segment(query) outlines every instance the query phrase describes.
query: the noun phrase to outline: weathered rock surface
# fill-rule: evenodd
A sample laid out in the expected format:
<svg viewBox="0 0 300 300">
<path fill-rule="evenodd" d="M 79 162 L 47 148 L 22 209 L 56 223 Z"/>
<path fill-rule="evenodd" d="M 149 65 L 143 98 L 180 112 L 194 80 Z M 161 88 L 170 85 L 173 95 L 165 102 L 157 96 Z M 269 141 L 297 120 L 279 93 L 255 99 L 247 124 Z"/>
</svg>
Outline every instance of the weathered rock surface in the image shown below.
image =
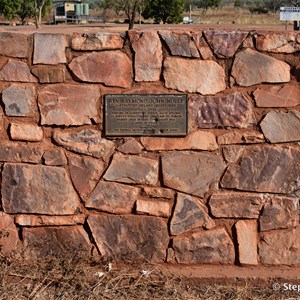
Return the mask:
<svg viewBox="0 0 300 300">
<path fill-rule="evenodd" d="M 80 157 L 80 156 L 68 154 L 69 169 L 70 171 L 71 179 L 73 183 L 75 188 L 79 194 L 82 199 L 85 200 L 87 196 L 91 193 L 99 181 L 101 176 L 105 170 L 105 165 L 103 161 L 95 158 L 84 156 Z"/>
<path fill-rule="evenodd" d="M 300 50 L 300 45 L 299 40 L 297 43 L 297 39 L 298 33 L 294 32 L 282 33 L 277 33 L 271 32 L 273 33 L 262 33 L 256 34 L 254 35 L 256 47 L 258 50 L 270 52 L 281 53 L 292 53 L 296 52 Z"/>
<path fill-rule="evenodd" d="M 62 215 L 75 214 L 79 207 L 79 198 L 73 187 L 71 182 L 64 168 L 37 165 L 5 163 L 2 174 L 2 187 L 1 192 L 2 194 L 3 208 L 6 213 L 31 213 L 53 215 Z"/>
<path fill-rule="evenodd" d="M 202 153 L 171 153 L 162 157 L 162 165 L 163 181 L 165 186 L 193 195 L 202 197 L 213 183 L 220 177 L 225 167 L 223 161 L 220 157 Z"/>
<path fill-rule="evenodd" d="M 42 128 L 37 125 L 31 124 L 25 124 L 11 123 L 10 126 L 10 136 L 12 140 L 30 141 L 35 142 L 43 140 L 43 132 Z"/>
<path fill-rule="evenodd" d="M 265 202 L 264 195 L 262 194 L 241 193 L 235 192 L 228 192 L 224 193 L 214 193 L 211 197 L 209 201 L 209 205 L 212 215 L 217 218 L 242 218 L 257 219 L 259 216 L 263 206 Z"/>
<path fill-rule="evenodd" d="M 285 265 L 300 265 L 300 254 L 299 256 L 300 248 L 300 225 L 297 228 L 285 230 L 277 231 L 262 233 L 260 237 L 259 246 L 259 252 L 260 260 L 262 264 L 278 265 L 282 264 Z"/>
<path fill-rule="evenodd" d="M 146 158 L 137 156 L 128 156 L 116 153 L 108 169 L 104 175 L 104 179 L 110 181 L 115 181 L 124 183 L 143 184 L 155 185 L 158 180 L 158 161 L 153 159 Z"/>
<path fill-rule="evenodd" d="M 246 147 L 237 145 L 239 146 L 232 145 L 234 146 L 224 146 L 222 150 L 224 158 L 226 162 L 231 163 L 237 162 L 237 161 L 242 154 L 245 148 Z"/>
<path fill-rule="evenodd" d="M 167 247 L 169 242 L 167 223 L 160 218 L 147 216 L 124 216 L 102 215 L 93 215 L 88 218 L 88 223 L 101 255 L 108 257 L 120 258 L 134 260 L 140 260 L 144 259 L 151 262 L 161 262 L 165 260 Z"/>
<path fill-rule="evenodd" d="M 189 109 L 190 121 L 191 127 L 202 128 L 216 128 L 214 127 L 224 128 L 229 127 L 244 128 L 253 123 L 253 113 L 250 101 L 245 97 L 243 93 L 235 92 L 235 93 L 222 97 L 205 97 L 197 95 L 193 95 L 189 97 Z"/>
<path fill-rule="evenodd" d="M 95 86 L 75 85 L 62 85 L 56 84 L 47 86 L 38 92 L 38 103 L 41 115 L 41 124 L 44 125 L 66 125 L 64 126 L 77 125 L 92 124 L 92 120 L 98 123 L 99 119 L 98 106 L 100 95 L 99 89 Z"/>
<path fill-rule="evenodd" d="M 117 150 L 125 154 L 140 154 L 142 152 L 143 148 L 143 147 L 139 142 L 134 139 L 130 139 L 123 144 L 117 148 Z"/>
<path fill-rule="evenodd" d="M 158 33 L 166 43 L 172 55 L 178 56 L 199 58 L 200 56 L 197 48 L 193 40 L 191 35 L 187 32 L 164 30 L 160 30 Z"/>
<path fill-rule="evenodd" d="M 124 42 L 124 34 L 120 33 L 100 32 L 95 33 L 73 33 L 71 40 L 71 45 L 72 49 L 76 50 L 85 51 L 99 50 L 118 49 L 122 49 Z"/>
<path fill-rule="evenodd" d="M 206 30 L 208 31 L 204 31 L 204 37 L 205 35 L 207 41 L 210 45 L 214 52 L 217 56 L 222 58 L 225 57 L 230 57 L 234 56 L 234 55 L 248 34 L 248 32 L 236 31 L 227 32 L 229 31 L 224 31 Z"/>
<path fill-rule="evenodd" d="M 16 250 L 20 242 L 19 237 L 18 229 L 16 227 L 14 223 L 14 217 L 10 215 L 8 215 L 2 212 L 0 212 L 0 229 L 1 235 L 0 240 L 1 254 L 4 255 L 9 255 L 11 251 Z"/>
<path fill-rule="evenodd" d="M 161 217 L 166 217 L 166 218 L 170 217 L 172 205 L 169 201 L 157 200 L 153 200 L 137 199 L 136 204 L 136 212 L 139 214 L 146 214 Z"/>
<path fill-rule="evenodd" d="M 239 220 L 235 225 L 236 230 L 237 234 L 238 249 L 239 257 L 239 261 L 241 264 L 252 265 L 257 265 L 258 263 L 257 244 L 257 223 L 256 221 L 248 220 Z"/>
<path fill-rule="evenodd" d="M 187 59 L 174 57 L 169 57 L 164 60 L 164 73 L 165 85 L 167 88 L 176 89 L 180 91 L 193 93 L 196 92 L 203 94 L 203 95 L 214 94 L 226 89 L 225 78 L 225 73 L 222 67 L 215 62 L 210 60 L 196 60 L 191 63 L 191 61 Z"/>
<path fill-rule="evenodd" d="M 260 227 L 260 231 L 265 231 L 284 228 L 295 227 L 299 224 L 299 211 L 298 213 L 299 205 L 299 199 L 295 198 L 282 197 L 278 196 L 275 196 L 264 206 L 262 214 L 259 220 Z"/>
<path fill-rule="evenodd" d="M 48 151 L 47 149 L 43 155 L 43 157 L 44 163 L 47 165 L 57 166 L 66 165 L 67 163 L 67 159 L 65 154 L 64 151 L 63 151 L 59 149 L 49 149 Z"/>
<path fill-rule="evenodd" d="M 46 64 L 55 65 L 61 63 L 65 63 L 67 62 L 65 49 L 68 47 L 68 39 L 66 35 L 57 33 L 53 34 L 49 33 L 34 33 L 34 47 L 33 60 L 33 64 Z"/>
<path fill-rule="evenodd" d="M 253 94 L 255 99 L 256 105 L 259 107 L 291 107 L 296 106 L 300 104 L 300 86 L 296 82 L 291 84 L 287 84 L 282 86 L 281 85 L 277 86 L 278 85 L 266 86 L 255 90 Z"/>
<path fill-rule="evenodd" d="M 15 221 L 17 225 L 29 227 L 28 226 L 32 227 L 53 226 L 65 226 L 76 225 L 80 225 L 84 224 L 85 220 L 85 215 L 81 214 L 77 215 L 67 216 L 50 216 L 40 215 L 42 216 L 34 215 L 17 215 Z"/>
<path fill-rule="evenodd" d="M 42 147 L 38 144 L 39 145 L 25 144 L 20 144 L 16 142 L 8 142 L 4 143 L 0 143 L 0 161 L 3 162 L 19 162 L 36 163 L 40 163 L 42 162 L 42 158 L 44 151 Z"/>
<path fill-rule="evenodd" d="M 132 78 L 132 65 L 131 61 L 128 56 L 124 53 L 118 50 L 114 51 L 105 51 L 88 53 L 73 59 L 69 66 L 69 67 L 76 77 L 85 82 L 103 83 L 108 86 L 115 86 L 119 87 L 128 88 L 131 86 Z"/>
<path fill-rule="evenodd" d="M 246 131 L 232 131 L 218 136 L 217 140 L 219 145 L 238 144 L 246 144 L 261 143 L 265 142 L 264 136 L 260 132 L 253 130 L 250 130 Z"/>
<path fill-rule="evenodd" d="M 292 147 L 280 146 L 279 145 L 275 146 L 270 145 L 261 147 L 258 146 L 245 149 L 238 163 L 230 165 L 222 179 L 221 183 L 222 187 L 229 188 L 234 188 L 240 190 L 276 193 L 291 193 L 300 189 L 300 167 L 294 163 L 300 161 L 300 149 Z"/>
<path fill-rule="evenodd" d="M 28 117 L 33 116 L 36 108 L 35 91 L 34 86 L 28 86 L 13 84 L 5 89 L 2 94 L 2 99 L 4 104 L 5 114 L 8 116 L 24 116 Z"/>
<path fill-rule="evenodd" d="M 63 227 L 48 227 L 24 228 L 22 232 L 24 242 L 25 254 L 25 258 L 30 259 L 41 259 L 55 257 L 57 258 L 62 257 L 66 258 L 76 256 L 80 257 L 89 256 L 91 252 L 92 248 L 87 234 L 81 226 L 67 226 Z"/>
<path fill-rule="evenodd" d="M 40 65 L 38 66 L 34 66 L 31 71 L 38 79 L 40 83 L 60 83 L 65 81 L 66 79 L 66 72 L 65 67 L 61 65 L 53 66 L 44 66 Z"/>
<path fill-rule="evenodd" d="M 206 150 L 213 151 L 219 148 L 218 147 L 215 136 L 213 133 L 204 131 L 196 131 L 183 138 L 174 138 L 152 137 L 141 137 L 141 141 L 146 150 L 150 151 L 165 150 Z"/>
<path fill-rule="evenodd" d="M 1 32 L 0 35 L 0 54 L 3 56 L 22 58 L 26 58 L 28 55 L 29 46 L 29 42 L 27 36 L 24 34 L 19 33 Z"/>
<path fill-rule="evenodd" d="M 267 114 L 260 124 L 260 126 L 266 139 L 272 143 L 289 142 L 296 141 L 300 141 L 300 111 L 279 112 L 273 111 Z"/>
<path fill-rule="evenodd" d="M 192 36 L 196 46 L 200 54 L 202 59 L 206 60 L 211 59 L 215 56 L 214 55 L 211 49 L 208 45 L 203 36 L 202 37 L 202 32 L 192 32 Z"/>
<path fill-rule="evenodd" d="M 56 143 L 71 151 L 96 157 L 101 159 L 107 163 L 114 151 L 115 147 L 114 142 L 101 138 L 101 132 L 96 130 L 90 129 L 84 129 L 77 132 L 72 130 L 58 131 L 54 132 L 54 139 Z"/>
<path fill-rule="evenodd" d="M 159 81 L 161 76 L 163 55 L 161 42 L 157 32 L 151 31 L 141 33 L 137 31 L 128 31 L 131 42 L 132 47 L 135 53 L 134 63 L 135 71 L 135 81 Z"/>
<path fill-rule="evenodd" d="M 86 208 L 92 208 L 100 210 L 111 213 L 120 214 L 130 214 L 136 201 L 139 190 L 138 188 L 126 185 L 110 182 L 100 181 L 97 185 L 95 189 L 86 203 Z"/>
<path fill-rule="evenodd" d="M 13 60 L 9 59 L 5 65 L 3 67 L 0 72 L 0 80 L 4 81 L 15 82 L 30 82 L 34 83 L 38 81 L 30 72 L 30 70 L 28 66 L 25 62 Z"/>
<path fill-rule="evenodd" d="M 208 231 L 199 230 L 194 232 L 188 236 L 182 237 L 175 237 L 173 240 L 173 244 L 172 248 L 174 249 L 176 261 L 179 263 L 215 263 L 229 264 L 234 263 L 235 256 L 234 251 L 234 246 L 232 241 L 227 233 L 224 228 L 216 228 L 218 229 L 206 230 Z"/>
<path fill-rule="evenodd" d="M 250 86 L 261 83 L 275 83 L 290 82 L 290 66 L 286 63 L 271 57 L 248 48 L 238 53 L 235 57 L 232 69 L 232 75 L 238 85 L 245 86 Z"/>
<path fill-rule="evenodd" d="M 212 229 L 215 225 L 214 221 L 209 217 L 207 208 L 195 197 L 194 197 L 180 193 L 178 193 L 175 207 L 172 218 L 170 224 L 170 233 L 173 235 L 178 235 L 188 231 L 199 227 L 203 227 L 207 229 Z"/>
<path fill-rule="evenodd" d="M 170 199 L 174 199 L 175 193 L 176 192 L 170 189 L 165 188 L 149 187 L 143 187 L 143 191 L 145 194 L 147 196 L 151 198 L 161 198 Z"/>
</svg>

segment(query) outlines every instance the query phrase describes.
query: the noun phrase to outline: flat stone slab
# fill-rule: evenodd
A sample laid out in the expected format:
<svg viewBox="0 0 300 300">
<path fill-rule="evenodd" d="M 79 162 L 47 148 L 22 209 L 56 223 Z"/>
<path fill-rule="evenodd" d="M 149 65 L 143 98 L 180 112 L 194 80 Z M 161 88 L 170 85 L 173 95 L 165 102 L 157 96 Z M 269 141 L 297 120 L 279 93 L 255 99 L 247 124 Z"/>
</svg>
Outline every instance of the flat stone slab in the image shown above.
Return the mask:
<svg viewBox="0 0 300 300">
<path fill-rule="evenodd" d="M 267 113 L 267 114 L 260 124 L 263 133 L 267 140 L 273 143 L 291 142 L 296 141 L 300 141 L 300 112 L 295 110 L 291 111 L 285 112 L 278 112 L 274 111 Z"/>
<path fill-rule="evenodd" d="M 24 58 L 28 57 L 29 43 L 27 36 L 25 34 L 19 33 L 1 32 L 0 35 L 0 54 L 3 56 L 22 58 Z"/>
<path fill-rule="evenodd" d="M 139 188 L 112 182 L 100 181 L 85 204 L 85 207 L 92 208 L 103 211 L 116 214 L 128 214 L 132 213 L 134 205 L 137 199 L 137 195 L 139 194 Z"/>
<path fill-rule="evenodd" d="M 151 199 L 152 200 L 141 199 L 137 199 L 136 204 L 136 212 L 139 214 L 144 214 L 161 217 L 169 218 L 171 214 L 172 204 L 170 201 L 155 199 L 157 200 Z"/>
<path fill-rule="evenodd" d="M 234 246 L 232 241 L 228 234 L 224 228 L 218 228 L 214 229 L 205 231 L 201 230 L 196 231 L 191 234 L 187 236 L 180 236 L 173 238 L 172 243 L 172 247 L 175 252 L 175 258 L 178 263 L 186 264 L 201 263 L 210 263 L 214 264 L 218 263 L 225 264 L 233 264 L 235 259 Z"/>
<path fill-rule="evenodd" d="M 238 162 L 233 164 L 229 165 L 221 182 L 221 186 L 225 188 L 232 188 L 240 190 L 259 192 L 280 193 L 289 194 L 300 189 L 300 168 L 294 163 L 300 161 L 300 149 L 292 146 L 270 145 L 264 145 L 263 147 L 255 146 L 244 150 Z"/>
<path fill-rule="evenodd" d="M 165 261 L 167 248 L 169 241 L 167 225 L 166 221 L 156 217 L 146 216 L 125 216 L 103 215 L 92 215 L 88 217 L 88 223 L 99 250 L 102 256 L 135 261 L 144 260 L 151 262 L 161 262 Z"/>
<path fill-rule="evenodd" d="M 78 214 L 80 215 L 62 216 L 51 216 L 39 215 L 41 216 L 33 215 L 17 215 L 15 219 L 16 224 L 20 226 L 33 227 L 54 226 L 63 226 L 80 225 L 84 224 L 85 220 L 85 215 L 83 214 Z"/>
<path fill-rule="evenodd" d="M 75 214 L 80 208 L 80 201 L 78 195 L 74 189 L 65 169 L 63 168 L 37 165 L 5 163 L 3 168 L 2 177 L 2 186 L 1 190 L 2 196 L 3 208 L 6 213 L 25 213 L 55 215 L 68 215 Z"/>
<path fill-rule="evenodd" d="M 218 144 L 220 145 L 241 144 L 251 144 L 264 143 L 265 141 L 264 135 L 258 131 L 252 130 L 243 131 L 231 130 L 231 131 L 224 134 L 219 135 L 217 138 Z"/>
<path fill-rule="evenodd" d="M 299 242 L 300 238 L 300 228 L 299 224 L 296 228 L 285 230 L 265 232 L 266 233 L 261 233 L 259 241 L 259 252 L 260 260 L 262 264 L 275 265 L 300 265 L 300 256 L 299 254 L 300 250 L 300 246 Z"/>
<path fill-rule="evenodd" d="M 25 124 L 11 123 L 10 126 L 10 136 L 12 140 L 29 141 L 35 142 L 42 141 L 43 139 L 43 132 L 42 128 L 37 125 L 33 124 Z"/>
<path fill-rule="evenodd" d="M 232 69 L 232 75 L 238 85 L 243 86 L 250 86 L 266 82 L 267 83 L 281 83 L 290 81 L 290 66 L 286 63 L 269 56 L 256 51 L 248 48 L 236 54 Z"/>
<path fill-rule="evenodd" d="M 37 78 L 32 75 L 28 66 L 25 62 L 9 59 L 8 59 L 6 63 L 2 68 L 0 71 L 0 80 L 10 82 L 29 82 L 34 83 L 38 82 Z"/>
<path fill-rule="evenodd" d="M 188 59 L 177 57 L 167 57 L 164 61 L 164 69 L 163 74 L 165 81 L 165 87 L 185 92 L 194 93 L 196 92 L 204 95 L 215 94 L 226 89 L 225 78 L 225 73 L 223 68 L 218 64 L 214 61 L 210 60 L 194 60 L 193 63 Z"/>
<path fill-rule="evenodd" d="M 179 191 L 196 196 L 203 197 L 213 183 L 219 179 L 225 168 L 225 166 L 221 157 L 202 153 L 177 153 L 166 154 L 162 158 L 162 169 L 164 185 Z"/>
<path fill-rule="evenodd" d="M 39 91 L 38 96 L 38 103 L 41 115 L 41 125 L 65 125 L 63 126 L 77 125 L 92 124 L 92 121 L 99 122 L 99 117 L 98 108 L 100 95 L 99 88 L 95 86 L 77 85 L 71 85 L 69 84 L 65 85 L 56 84 L 47 86 Z"/>
<path fill-rule="evenodd" d="M 124 183 L 139 184 L 143 184 L 156 185 L 158 178 L 158 161 L 153 159 L 130 155 L 125 155 L 117 153 L 116 152 L 111 163 L 103 178 L 108 181 L 114 181 Z"/>
</svg>

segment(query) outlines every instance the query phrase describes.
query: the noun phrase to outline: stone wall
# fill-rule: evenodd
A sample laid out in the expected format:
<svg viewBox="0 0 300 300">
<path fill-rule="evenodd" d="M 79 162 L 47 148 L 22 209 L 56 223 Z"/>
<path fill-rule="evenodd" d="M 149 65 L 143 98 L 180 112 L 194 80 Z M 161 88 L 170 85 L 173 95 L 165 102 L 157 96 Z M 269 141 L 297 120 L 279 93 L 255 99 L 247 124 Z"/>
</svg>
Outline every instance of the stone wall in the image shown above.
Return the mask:
<svg viewBox="0 0 300 300">
<path fill-rule="evenodd" d="M 71 35 L 42 33 L 27 34 L 7 32 L 0 33 L 1 142 L 0 147 L 1 177 L 1 251 L 6 255 L 17 249 L 27 258 L 38 258 L 72 251 L 121 259 L 140 259 L 152 262 L 269 265 L 300 265 L 300 235 L 299 212 L 300 178 L 300 33 L 292 32 L 277 33 L 236 31 L 230 32 L 209 30 L 204 32 L 150 31 L 141 32 L 80 34 Z M 188 93 L 188 136 L 179 138 L 157 137 L 106 138 L 103 129 L 103 99 L 105 94 L 147 94 Z"/>
</svg>

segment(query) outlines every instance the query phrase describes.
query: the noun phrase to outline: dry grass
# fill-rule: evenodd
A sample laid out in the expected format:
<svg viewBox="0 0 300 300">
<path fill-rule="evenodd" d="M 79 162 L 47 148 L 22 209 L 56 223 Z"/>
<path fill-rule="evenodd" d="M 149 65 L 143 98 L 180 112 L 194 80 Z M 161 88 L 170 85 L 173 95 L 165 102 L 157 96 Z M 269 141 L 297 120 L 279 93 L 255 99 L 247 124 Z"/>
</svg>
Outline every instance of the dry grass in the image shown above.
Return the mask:
<svg viewBox="0 0 300 300">
<path fill-rule="evenodd" d="M 270 287 L 258 286 L 244 282 L 238 285 L 227 285 L 203 284 L 196 280 L 165 274 L 161 265 L 152 265 L 140 263 L 130 264 L 119 264 L 98 260 L 83 260 L 76 257 L 67 257 L 59 259 L 48 259 L 47 261 L 29 262 L 13 259 L 2 258 L 0 266 L 0 299 L 12 299 L 17 300 L 38 299 L 42 300 L 59 299 L 63 300 L 76 299 L 90 300 L 95 299 L 132 299 L 189 300 L 199 299 L 222 300 L 230 299 L 243 300 L 274 300 L 285 299 L 296 300 L 300 299 L 300 295 L 295 292 L 290 294 L 286 293 L 274 292 Z"/>
</svg>

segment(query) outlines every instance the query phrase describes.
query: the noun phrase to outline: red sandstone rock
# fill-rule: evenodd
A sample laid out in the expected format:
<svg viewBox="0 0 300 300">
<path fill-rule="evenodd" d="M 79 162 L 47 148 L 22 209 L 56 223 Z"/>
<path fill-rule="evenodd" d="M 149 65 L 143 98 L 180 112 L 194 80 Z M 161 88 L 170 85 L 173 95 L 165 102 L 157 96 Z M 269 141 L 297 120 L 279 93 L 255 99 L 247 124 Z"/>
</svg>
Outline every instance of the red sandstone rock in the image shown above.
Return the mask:
<svg viewBox="0 0 300 300">
<path fill-rule="evenodd" d="M 253 130 L 251 130 L 246 131 L 232 131 L 218 136 L 217 140 L 219 145 L 238 144 L 244 144 L 261 143 L 265 142 L 264 136 L 260 132 Z"/>
<path fill-rule="evenodd" d="M 38 65 L 40 66 L 34 66 L 31 71 L 38 79 L 40 83 L 60 83 L 65 81 L 66 79 L 66 74 L 65 67 L 61 65 L 55 66 L 44 66 Z"/>
<path fill-rule="evenodd" d="M 139 142 L 132 138 L 127 141 L 119 147 L 118 146 L 117 150 L 125 154 L 140 154 L 142 152 L 143 148 L 143 147 Z"/>
<path fill-rule="evenodd" d="M 114 86 L 126 88 L 130 88 L 132 80 L 132 65 L 131 61 L 128 56 L 124 52 L 118 51 L 105 51 L 88 53 L 73 59 L 69 66 L 70 69 L 76 77 L 77 77 L 82 81 L 87 82 L 102 83 L 108 86 Z"/>
<path fill-rule="evenodd" d="M 151 198 L 161 198 L 170 199 L 174 199 L 175 193 L 173 190 L 165 188 L 149 187 L 143 187 L 143 191 L 146 195 L 147 196 Z"/>
<path fill-rule="evenodd" d="M 211 59 L 215 56 L 214 55 L 212 51 L 206 42 L 203 36 L 202 37 L 202 32 L 196 33 L 193 32 L 192 35 L 193 39 L 198 50 L 200 54 L 202 59 L 206 60 Z"/>
<path fill-rule="evenodd" d="M 8 215 L 2 212 L 0 212 L 0 230 L 1 234 L 0 239 L 1 255 L 9 255 L 12 251 L 16 250 L 20 242 L 19 237 L 18 229 L 16 227 L 14 223 L 14 217 L 10 215 Z"/>
<path fill-rule="evenodd" d="M 210 45 L 212 48 L 215 54 L 219 57 L 230 57 L 234 56 L 234 55 L 247 36 L 249 32 L 234 31 L 230 32 L 224 31 L 206 30 L 208 31 L 204 31 L 204 35 L 207 41 Z"/>
<path fill-rule="evenodd" d="M 22 235 L 24 240 L 25 258 L 28 259 L 37 259 L 54 258 L 52 257 L 68 259 L 69 258 L 89 256 L 92 249 L 88 235 L 81 226 L 67 226 L 63 227 L 49 227 L 23 228 Z"/>
<path fill-rule="evenodd" d="M 135 73 L 135 81 L 159 81 L 161 75 L 163 55 L 161 42 L 157 32 L 152 31 L 146 32 L 141 33 L 136 31 L 128 31 L 132 46 L 135 53 L 134 59 Z"/>
<path fill-rule="evenodd" d="M 278 196 L 275 196 L 271 198 L 270 202 L 265 205 L 263 209 L 262 215 L 260 217 L 259 221 L 260 227 L 260 231 L 265 231 L 284 228 L 295 227 L 299 224 L 299 199 L 295 198 L 282 197 Z"/>
<path fill-rule="evenodd" d="M 38 100 L 41 116 L 41 125 L 63 125 L 67 126 L 72 125 L 77 125 L 92 124 L 92 120 L 99 122 L 98 109 L 100 94 L 98 87 L 94 86 L 78 85 L 62 85 L 56 84 L 47 86 L 38 92 Z"/>
<path fill-rule="evenodd" d="M 228 127 L 245 128 L 254 122 L 254 118 L 252 108 L 250 103 L 243 93 L 235 92 L 235 93 L 222 97 L 205 97 L 197 95 L 193 95 L 189 97 L 189 110 L 190 126 L 193 128 L 216 128 L 214 127 L 224 128 Z"/>
<path fill-rule="evenodd" d="M 172 207 L 170 201 L 153 200 L 137 199 L 136 204 L 136 212 L 139 214 L 146 214 L 161 217 L 166 217 L 166 218 L 170 217 L 171 213 L 171 209 Z"/>
<path fill-rule="evenodd" d="M 203 227 L 207 229 L 212 229 L 210 228 L 216 227 L 214 221 L 209 217 L 207 208 L 195 197 L 194 197 L 180 193 L 178 193 L 175 207 L 172 218 L 170 224 L 170 233 L 173 235 L 178 235 L 188 231 L 199 227 Z"/>
<path fill-rule="evenodd" d="M 80 205 L 78 196 L 74 189 L 65 169 L 58 167 L 52 167 L 39 165 L 17 164 L 5 163 L 2 174 L 2 187 L 1 191 L 4 211 L 8 213 L 31 213 L 53 215 L 64 215 L 75 214 L 78 210 Z"/>
<path fill-rule="evenodd" d="M 22 58 L 24 58 L 28 57 L 29 43 L 27 36 L 24 34 L 19 33 L 1 32 L 0 35 L 0 54 L 3 56 Z"/>
<path fill-rule="evenodd" d="M 274 33 L 262 33 L 256 34 L 254 35 L 256 47 L 258 50 L 279 53 L 294 53 L 300 50 L 300 44 L 297 40 L 297 36 L 299 36 L 299 34 L 295 32 L 280 33 L 276 33 L 272 32 Z"/>
<path fill-rule="evenodd" d="M 101 255 L 108 257 L 112 257 L 120 259 L 135 260 L 145 260 L 151 262 L 163 262 L 166 258 L 166 253 L 169 241 L 167 225 L 166 221 L 156 217 L 144 216 L 125 216 L 103 215 L 93 215 L 88 217 L 88 223 Z"/>
<path fill-rule="evenodd" d="M 162 158 L 162 165 L 163 181 L 165 186 L 193 195 L 202 197 L 207 192 L 209 188 L 221 175 L 225 167 L 223 161 L 220 157 L 202 153 L 177 153 L 166 154 Z"/>
<path fill-rule="evenodd" d="M 300 104 L 300 88 L 298 83 L 292 83 L 294 84 L 289 84 L 282 86 L 275 86 L 277 85 L 270 86 L 266 86 L 255 90 L 253 94 L 255 98 L 256 105 L 259 107 L 291 107 L 296 106 Z"/>
<path fill-rule="evenodd" d="M 33 116 L 36 108 L 35 91 L 34 86 L 26 86 L 17 84 L 13 84 L 5 89 L 2 94 L 2 99 L 4 104 L 5 114 L 8 116 L 24 116 L 28 117 Z"/>
<path fill-rule="evenodd" d="M 275 146 L 270 145 L 266 145 L 262 147 L 257 146 L 245 149 L 238 163 L 230 165 L 222 179 L 221 183 L 222 187 L 226 188 L 259 192 L 282 193 L 289 194 L 299 189 L 300 187 L 300 169 L 295 162 L 300 160 L 300 150 L 296 147 L 283 146 L 279 145 Z"/>
<path fill-rule="evenodd" d="M 257 244 L 257 223 L 256 221 L 244 220 L 239 220 L 235 225 L 236 230 L 237 234 L 238 249 L 239 255 L 239 262 L 244 265 L 257 265 L 258 263 Z"/>
<path fill-rule="evenodd" d="M 215 136 L 213 133 L 204 131 L 197 131 L 192 133 L 186 137 L 182 138 L 174 138 L 152 137 L 141 137 L 141 141 L 146 150 L 150 151 L 163 150 L 206 150 L 213 151 L 219 148 L 218 147 Z"/>
<path fill-rule="evenodd" d="M 96 33 L 73 33 L 71 41 L 71 45 L 72 49 L 76 50 L 85 51 L 97 50 L 118 49 L 122 49 L 124 42 L 124 33 L 98 32 Z"/>
<path fill-rule="evenodd" d="M 158 33 L 166 43 L 172 55 L 178 56 L 191 57 L 199 58 L 200 56 L 197 48 L 193 40 L 191 35 L 187 32 L 174 31 L 166 30 L 160 30 Z"/>
<path fill-rule="evenodd" d="M 139 192 L 138 188 L 126 185 L 110 182 L 100 181 L 89 198 L 85 205 L 88 208 L 92 208 L 115 214 L 128 214 L 132 213 L 133 207 L 136 201 L 137 196 Z"/>
<path fill-rule="evenodd" d="M 30 70 L 28 66 L 25 62 L 9 59 L 5 65 L 3 67 L 0 72 L 0 80 L 4 81 L 17 82 L 33 82 L 33 83 L 38 81 L 30 72 Z"/>
<path fill-rule="evenodd" d="M 224 228 L 219 228 L 205 231 L 199 229 L 188 236 L 181 237 L 179 236 L 173 239 L 173 244 L 172 248 L 174 249 L 176 261 L 179 263 L 183 263 L 187 264 L 192 263 L 211 263 L 215 264 L 219 263 L 226 264 L 230 264 L 234 263 L 235 256 L 234 251 L 234 246 L 232 241 L 227 233 Z"/>
<path fill-rule="evenodd" d="M 117 153 L 116 152 L 108 169 L 104 175 L 103 179 L 110 181 L 115 181 L 124 183 L 139 184 L 144 184 L 155 185 L 158 180 L 158 161 L 153 159 L 146 158 L 137 156 L 127 156 Z"/>
<path fill-rule="evenodd" d="M 223 148 L 222 146 L 223 154 L 224 158 L 226 162 L 231 163 L 237 162 L 237 161 L 242 154 L 245 148 L 244 146 L 224 146 Z"/>
<path fill-rule="evenodd" d="M 46 150 L 43 156 L 44 163 L 47 165 L 57 166 L 66 165 L 67 163 L 67 159 L 65 154 L 64 151 L 63 151 L 59 149 L 49 149 L 51 150 Z"/>
<path fill-rule="evenodd" d="M 61 131 L 56 131 L 53 136 L 56 143 L 71 151 L 96 157 L 101 158 L 104 162 L 108 162 L 110 158 L 114 152 L 115 147 L 114 142 L 101 138 L 101 132 L 91 129 L 84 129 L 80 131 L 67 130 Z"/>
<path fill-rule="evenodd" d="M 167 88 L 176 89 L 180 91 L 187 92 L 197 92 L 203 94 L 203 95 L 214 94 L 226 89 L 225 78 L 225 73 L 222 67 L 215 62 L 210 60 L 203 61 L 201 60 L 194 60 L 192 61 L 187 59 L 175 57 L 167 57 L 164 62 L 164 73 L 165 85 Z"/>
<path fill-rule="evenodd" d="M 44 140 L 43 139 L 43 132 L 42 128 L 37 125 L 29 124 L 25 124 L 11 123 L 10 126 L 10 136 L 12 140 L 30 141 L 35 142 Z"/>
<path fill-rule="evenodd" d="M 298 224 L 297 228 L 285 230 L 267 232 L 260 235 L 259 246 L 259 252 L 260 260 L 262 264 L 278 265 L 300 265 L 300 254 L 299 256 L 300 248 L 300 227 Z"/>
<path fill-rule="evenodd" d="M 217 218 L 241 218 L 258 219 L 264 203 L 265 202 L 265 198 L 263 194 L 258 194 L 231 192 L 227 192 L 225 193 L 214 193 L 211 197 L 209 201 L 209 205 L 212 215 Z"/>
<path fill-rule="evenodd" d="M 300 141 L 300 112 L 295 110 L 296 111 L 283 112 L 279 112 L 273 111 L 268 113 L 265 117 L 260 124 L 260 126 L 266 139 L 272 143 L 290 142 L 295 141 Z"/>
<path fill-rule="evenodd" d="M 99 181 L 101 176 L 105 170 L 105 165 L 103 161 L 95 158 L 83 156 L 82 157 L 74 155 L 68 154 L 69 167 L 71 178 L 75 188 L 83 200 L 86 200 L 86 198 L 93 190 Z"/>
<path fill-rule="evenodd" d="M 57 33 L 53 34 L 49 33 L 34 33 L 34 47 L 33 60 L 33 64 L 46 64 L 55 65 L 61 63 L 65 63 L 67 62 L 65 49 L 68 47 L 68 38 L 66 35 Z"/>
<path fill-rule="evenodd" d="M 39 144 L 34 145 L 30 144 L 21 144 L 14 142 L 7 142 L 5 143 L 0 143 L 0 161 L 3 162 L 20 162 L 37 163 L 41 163 L 44 150 Z"/>
<path fill-rule="evenodd" d="M 250 86 L 265 82 L 270 83 L 275 83 L 290 82 L 290 66 L 286 63 L 271 57 L 248 48 L 238 53 L 235 57 L 232 69 L 232 75 L 238 85 L 245 86 Z"/>
<path fill-rule="evenodd" d="M 64 226 L 76 225 L 80 225 L 84 224 L 85 220 L 85 215 L 81 214 L 77 215 L 67 216 L 46 216 L 40 215 L 42 216 L 32 215 L 17 215 L 15 220 L 18 225 L 22 226 L 31 227 L 52 226 Z"/>
</svg>

